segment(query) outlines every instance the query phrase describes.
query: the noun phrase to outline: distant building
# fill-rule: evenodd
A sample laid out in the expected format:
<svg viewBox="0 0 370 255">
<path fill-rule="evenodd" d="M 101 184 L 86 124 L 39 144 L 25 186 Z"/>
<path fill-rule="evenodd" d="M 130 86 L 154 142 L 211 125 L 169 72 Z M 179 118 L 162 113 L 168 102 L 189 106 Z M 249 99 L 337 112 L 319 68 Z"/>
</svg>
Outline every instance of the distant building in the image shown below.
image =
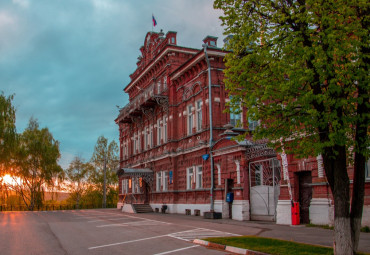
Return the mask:
<svg viewBox="0 0 370 255">
<path fill-rule="evenodd" d="M 225 112 L 226 104 L 230 99 L 224 88 L 224 59 L 226 52 L 217 47 L 217 37 L 207 36 L 203 41 L 203 49 L 194 49 L 177 45 L 176 31 L 165 33 L 147 32 L 135 72 L 130 75 L 131 81 L 123 90 L 129 94 L 129 103 L 121 109 L 115 121 L 119 127 L 120 151 L 119 188 L 120 206 L 125 211 L 135 211 L 135 204 L 147 204 L 159 212 L 164 204 L 170 213 L 174 213 L 202 215 L 206 212 L 213 211 L 222 213 L 222 217 L 238 220 L 269 220 L 284 224 L 291 224 L 291 203 L 288 185 L 293 199 L 301 203 L 301 223 L 310 222 L 327 225 L 332 219 L 332 201 L 325 179 L 320 157 L 296 161 L 291 155 L 278 155 L 262 141 L 254 142 L 248 138 L 240 143 L 230 138 L 244 132 L 252 133 L 258 123 L 245 119 L 244 114 L 232 114 Z M 370 204 L 369 197 L 369 186 L 367 182 L 366 204 Z"/>
</svg>

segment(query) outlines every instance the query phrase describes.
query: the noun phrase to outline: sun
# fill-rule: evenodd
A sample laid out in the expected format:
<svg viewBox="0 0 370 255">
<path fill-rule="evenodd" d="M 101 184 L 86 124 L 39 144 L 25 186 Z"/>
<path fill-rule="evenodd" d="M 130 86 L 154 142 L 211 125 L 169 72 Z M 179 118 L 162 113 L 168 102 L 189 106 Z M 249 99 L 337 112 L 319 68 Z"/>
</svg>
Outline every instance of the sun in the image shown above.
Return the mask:
<svg viewBox="0 0 370 255">
<path fill-rule="evenodd" d="M 8 174 L 4 175 L 2 178 L 4 183 L 9 185 L 14 183 L 14 181 L 12 177 Z"/>
</svg>

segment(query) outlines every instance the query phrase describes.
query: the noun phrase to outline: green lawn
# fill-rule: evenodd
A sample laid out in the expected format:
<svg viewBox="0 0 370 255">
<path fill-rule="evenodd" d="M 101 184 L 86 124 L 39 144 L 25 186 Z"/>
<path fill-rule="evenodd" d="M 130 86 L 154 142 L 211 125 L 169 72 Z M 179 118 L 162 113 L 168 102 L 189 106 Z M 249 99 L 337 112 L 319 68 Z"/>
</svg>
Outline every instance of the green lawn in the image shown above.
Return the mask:
<svg viewBox="0 0 370 255">
<path fill-rule="evenodd" d="M 332 248 L 325 247 L 305 244 L 275 239 L 258 237 L 254 236 L 242 236 L 238 237 L 232 237 L 208 238 L 204 240 L 220 244 L 242 248 L 277 255 L 285 255 L 289 254 L 300 255 L 313 255 L 311 254 L 329 255 L 333 254 Z M 358 254 L 364 254 L 363 252 Z"/>
</svg>

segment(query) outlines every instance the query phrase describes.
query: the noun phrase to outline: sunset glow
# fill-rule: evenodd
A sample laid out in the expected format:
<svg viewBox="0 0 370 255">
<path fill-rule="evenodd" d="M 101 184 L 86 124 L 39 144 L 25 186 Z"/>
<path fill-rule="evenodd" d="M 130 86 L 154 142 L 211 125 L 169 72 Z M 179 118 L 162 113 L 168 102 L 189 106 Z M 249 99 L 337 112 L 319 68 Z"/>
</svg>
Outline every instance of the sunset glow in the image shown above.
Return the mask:
<svg viewBox="0 0 370 255">
<path fill-rule="evenodd" d="M 17 184 L 16 183 L 17 180 L 18 183 L 20 183 L 20 179 L 18 178 L 16 178 L 16 181 L 13 179 L 13 177 L 8 174 L 7 174 L 2 177 L 4 184 L 11 185 Z"/>
</svg>

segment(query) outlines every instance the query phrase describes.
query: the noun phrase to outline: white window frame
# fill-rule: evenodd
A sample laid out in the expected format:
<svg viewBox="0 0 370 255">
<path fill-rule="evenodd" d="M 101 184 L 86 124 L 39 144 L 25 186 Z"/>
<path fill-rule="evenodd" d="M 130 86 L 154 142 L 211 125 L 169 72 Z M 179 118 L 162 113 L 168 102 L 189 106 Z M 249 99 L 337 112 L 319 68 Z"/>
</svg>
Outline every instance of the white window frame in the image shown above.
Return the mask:
<svg viewBox="0 0 370 255">
<path fill-rule="evenodd" d="M 138 136 L 137 147 L 137 151 L 140 152 L 141 152 L 141 133 L 139 129 L 138 134 L 137 138 Z"/>
<path fill-rule="evenodd" d="M 148 135 L 149 137 L 148 132 L 148 127 L 145 127 L 144 130 L 144 151 L 148 149 L 148 142 L 149 138 Z"/>
<path fill-rule="evenodd" d="M 160 171 L 156 173 L 156 190 L 157 192 L 161 191 L 162 183 L 162 172 Z"/>
<path fill-rule="evenodd" d="M 152 148 L 153 146 L 153 127 L 154 126 L 150 125 L 149 130 L 149 148 Z"/>
<path fill-rule="evenodd" d="M 136 133 L 133 138 L 133 154 L 135 155 L 137 152 L 137 146 Z"/>
<path fill-rule="evenodd" d="M 193 185 L 192 185 L 194 182 L 194 167 L 189 167 L 188 169 L 187 167 L 187 172 L 186 176 L 187 176 L 186 178 L 187 190 L 191 190 Z"/>
<path fill-rule="evenodd" d="M 200 100 L 196 102 L 196 130 L 199 131 L 202 129 L 202 100 Z"/>
<path fill-rule="evenodd" d="M 166 90 L 167 88 L 167 78 L 165 75 L 163 78 L 163 90 Z"/>
<path fill-rule="evenodd" d="M 162 139 L 161 135 L 162 135 L 161 125 L 160 123 L 161 119 L 158 119 L 157 122 L 157 145 L 160 145 L 161 143 L 161 139 Z"/>
<path fill-rule="evenodd" d="M 157 94 L 160 94 L 161 92 L 161 83 L 162 82 L 158 81 L 157 86 Z"/>
<path fill-rule="evenodd" d="M 188 135 L 191 135 L 193 131 L 194 121 L 194 116 L 192 110 L 193 107 L 191 103 L 190 105 L 187 106 L 187 131 Z"/>
<path fill-rule="evenodd" d="M 202 166 L 197 166 L 196 169 L 196 189 L 200 189 L 203 188 L 203 173 Z"/>
<path fill-rule="evenodd" d="M 368 159 L 368 161 L 364 164 L 366 164 L 365 167 L 365 179 L 368 181 L 370 181 L 370 159 Z"/>
<path fill-rule="evenodd" d="M 163 141 L 164 143 L 167 142 L 168 137 L 167 126 L 168 126 L 167 121 L 167 116 L 164 116 L 163 119 Z"/>
<path fill-rule="evenodd" d="M 242 128 L 242 109 L 240 101 L 239 103 L 239 107 L 240 113 L 236 114 L 237 113 L 230 112 L 230 124 L 237 128 L 238 127 Z M 230 107 L 231 109 L 236 110 L 237 110 L 237 108 L 235 105 L 234 107 Z M 230 96 L 230 101 L 232 98 L 232 96 Z"/>
<path fill-rule="evenodd" d="M 162 191 L 167 191 L 168 189 L 168 172 L 166 171 L 162 171 Z"/>
</svg>

